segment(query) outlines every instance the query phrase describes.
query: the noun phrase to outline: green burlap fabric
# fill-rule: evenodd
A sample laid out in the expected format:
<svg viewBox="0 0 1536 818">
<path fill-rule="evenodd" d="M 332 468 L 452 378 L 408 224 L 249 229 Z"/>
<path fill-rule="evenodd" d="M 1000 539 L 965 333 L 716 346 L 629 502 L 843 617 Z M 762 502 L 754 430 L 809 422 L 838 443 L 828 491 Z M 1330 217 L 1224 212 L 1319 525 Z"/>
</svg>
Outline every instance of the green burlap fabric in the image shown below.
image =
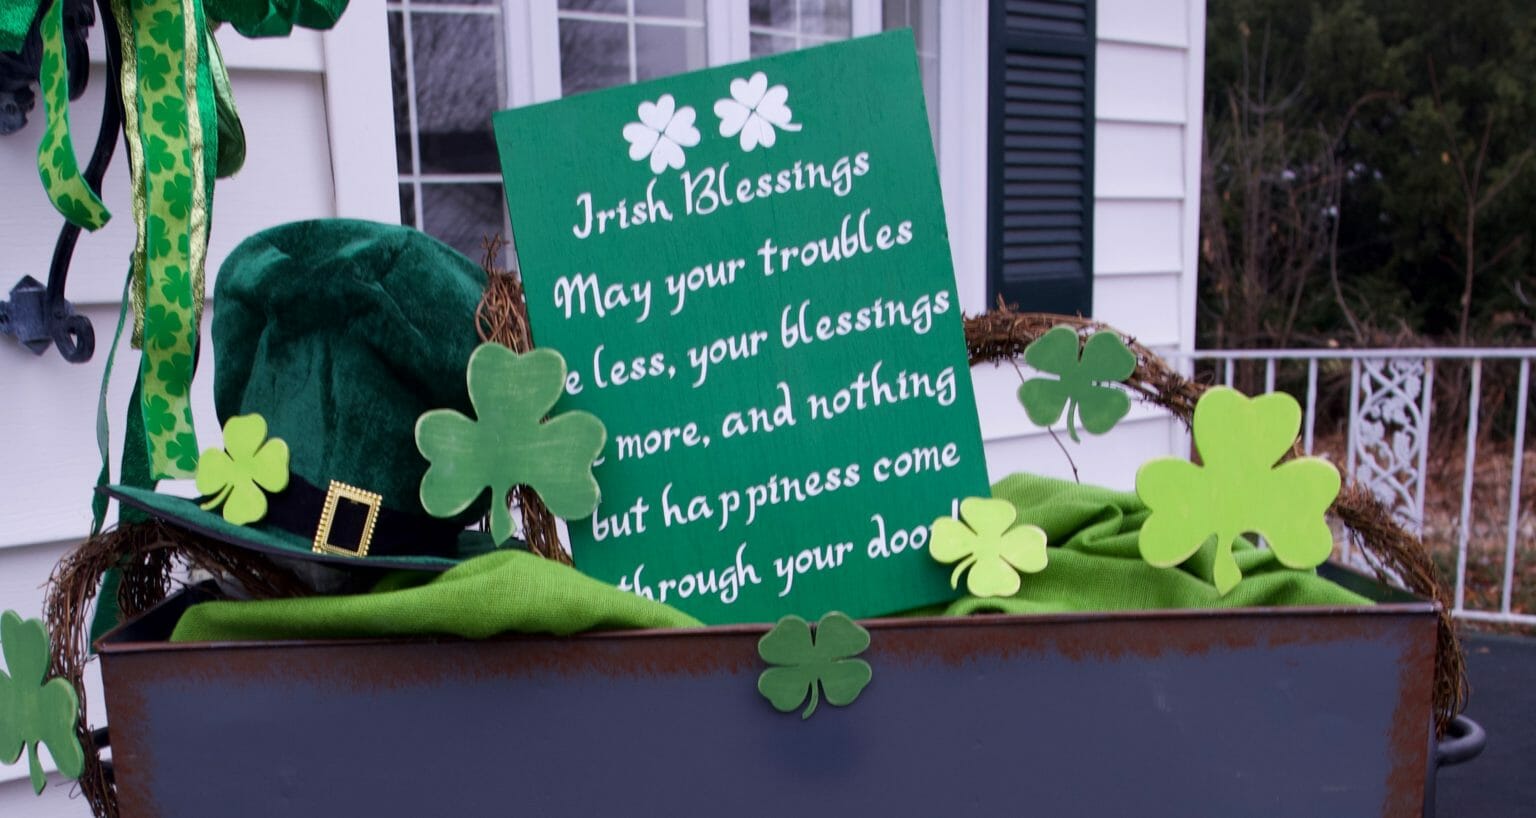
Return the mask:
<svg viewBox="0 0 1536 818">
<path fill-rule="evenodd" d="M 1020 520 L 1041 526 L 1051 545 L 1048 568 L 1037 574 L 1023 574 L 1020 593 L 1008 598 L 963 597 L 941 610 L 948 615 L 962 615 L 985 612 L 1014 613 L 1315 605 L 1364 605 L 1371 601 L 1311 572 L 1284 568 L 1271 552 L 1240 541 L 1233 550 L 1244 580 L 1223 598 L 1212 585 L 1209 547 L 1176 569 L 1156 569 L 1141 561 L 1137 541 L 1140 527 L 1150 513 L 1136 495 L 1026 474 L 1015 474 L 993 485 L 993 495 L 1017 506 Z"/>
<path fill-rule="evenodd" d="M 252 602 L 209 602 L 191 608 L 183 617 L 171 637 L 175 642 L 311 639 L 449 634 L 478 639 L 506 632 L 541 633 L 564 635 L 592 630 L 699 627 L 701 623 L 680 611 L 599 582 L 568 566 L 521 551 L 500 551 L 471 559 L 440 575 L 394 574 L 370 594 L 303 598 Z"/>
<path fill-rule="evenodd" d="M 697 627 L 701 624 L 682 612 L 594 580 L 569 567 L 522 552 L 498 552 L 470 560 L 439 576 L 396 573 L 367 595 L 247 602 L 209 602 L 189 609 L 172 636 L 173 642 L 371 637 L 449 634 L 478 638 L 505 632 L 568 634 L 592 630 Z M 1270 552 L 1240 542 L 1234 551 L 1245 580 L 1224 598 L 1210 585 L 1210 559 L 1202 553 L 1177 569 L 1155 569 L 1140 559 L 1136 534 L 1149 512 L 1135 495 L 1020 473 L 994 485 L 993 494 L 1018 506 L 1021 520 L 1042 526 L 1052 544 L 1049 566 L 1042 573 L 1023 576 L 1020 594 L 1009 598 L 963 598 L 943 607 L 914 612 L 957 616 L 986 612 L 1019 613 L 1312 605 L 1368 605 L 1370 601 L 1310 572 L 1285 569 Z M 934 563 L 934 570 L 948 573 L 950 568 Z"/>
</svg>

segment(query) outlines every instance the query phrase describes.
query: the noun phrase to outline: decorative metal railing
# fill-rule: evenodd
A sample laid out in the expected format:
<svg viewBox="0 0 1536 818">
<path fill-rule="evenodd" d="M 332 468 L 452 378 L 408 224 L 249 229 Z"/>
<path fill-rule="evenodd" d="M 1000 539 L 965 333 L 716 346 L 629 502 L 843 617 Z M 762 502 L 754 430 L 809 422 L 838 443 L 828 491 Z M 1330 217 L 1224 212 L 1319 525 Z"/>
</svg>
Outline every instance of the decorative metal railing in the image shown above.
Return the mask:
<svg viewBox="0 0 1536 818">
<path fill-rule="evenodd" d="M 1423 536 L 1442 569 L 1454 575 L 1454 615 L 1465 619 L 1536 626 L 1536 503 L 1521 503 L 1532 365 L 1536 348 L 1418 348 L 1382 349 L 1201 350 L 1171 357 L 1189 362 L 1203 377 L 1256 392 L 1283 389 L 1303 400 L 1303 450 L 1340 461 L 1344 472 L 1374 492 L 1406 528 Z M 1337 556 L 1348 563 L 1358 560 L 1346 541 Z M 1496 464 L 1479 468 L 1479 448 Z M 1531 574 L 1531 583 L 1522 586 L 1520 567 Z M 1459 505 L 1452 482 L 1460 479 Z M 1496 378 L 1486 378 L 1489 368 L 1497 368 Z M 1507 483 L 1500 473 L 1507 459 Z"/>
</svg>

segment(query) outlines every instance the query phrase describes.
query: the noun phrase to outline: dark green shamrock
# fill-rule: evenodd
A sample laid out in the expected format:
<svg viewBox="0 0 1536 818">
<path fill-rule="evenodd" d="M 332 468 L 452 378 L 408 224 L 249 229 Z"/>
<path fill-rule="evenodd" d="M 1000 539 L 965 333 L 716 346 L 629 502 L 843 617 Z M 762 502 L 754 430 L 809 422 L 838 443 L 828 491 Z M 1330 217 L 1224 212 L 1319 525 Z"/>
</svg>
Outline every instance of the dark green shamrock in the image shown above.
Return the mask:
<svg viewBox="0 0 1536 818">
<path fill-rule="evenodd" d="M 796 616 L 784 616 L 758 643 L 759 654 L 764 661 L 773 666 L 763 671 L 758 680 L 758 690 L 779 712 L 789 712 L 799 707 L 809 695 L 810 702 L 802 714 L 802 719 L 809 718 L 819 703 L 818 688 L 825 693 L 826 700 L 834 706 L 845 706 L 854 701 L 871 681 L 872 669 L 866 661 L 854 657 L 866 650 L 870 643 L 869 632 L 841 612 L 832 612 L 823 616 L 817 624 L 814 638 L 808 621 Z"/>
<path fill-rule="evenodd" d="M 78 166 L 69 146 L 61 136 L 49 141 L 41 150 L 49 154 L 49 165 L 56 171 L 65 176 L 70 175 Z"/>
<path fill-rule="evenodd" d="M 138 59 L 137 68 L 142 85 L 150 91 L 160 91 L 166 88 L 169 82 L 172 69 L 171 62 L 165 54 L 154 48 L 147 46 L 141 46 L 138 51 Z"/>
<path fill-rule="evenodd" d="M 1032 422 L 1048 428 L 1065 414 L 1068 434 L 1074 442 L 1079 442 L 1074 419 L 1081 419 L 1083 428 L 1094 434 L 1104 434 L 1128 413 L 1130 399 L 1122 389 L 1098 384 L 1124 381 L 1134 372 L 1137 360 L 1117 334 L 1110 332 L 1097 332 L 1089 336 L 1080 349 L 1078 331 L 1066 326 L 1057 326 L 1026 347 L 1024 359 L 1032 367 L 1060 378 L 1034 378 L 1020 385 L 1018 396 Z"/>
<path fill-rule="evenodd" d="M 166 141 L 157 136 L 150 135 L 145 139 L 144 148 L 144 158 L 146 170 L 151 174 L 157 174 L 171 171 L 176 169 L 177 156 Z"/>
<path fill-rule="evenodd" d="M 178 50 L 185 35 L 184 19 L 180 13 L 166 10 L 155 12 L 149 27 L 149 33 L 152 39 L 161 44 L 174 50 Z"/>
<path fill-rule="evenodd" d="M 35 793 L 41 793 L 47 783 L 38 754 L 38 744 L 46 745 L 60 772 L 70 778 L 78 778 L 83 771 L 84 755 L 75 731 L 78 715 L 78 697 L 73 687 L 63 679 L 45 680 L 49 658 L 48 635 L 41 620 L 23 620 L 14 610 L 0 614 L 0 651 L 3 655 L 8 673 L 0 671 L 0 764 L 15 764 L 26 748 L 31 782 Z"/>
<path fill-rule="evenodd" d="M 173 461 L 185 476 L 192 476 L 197 466 L 199 458 L 198 444 L 194 433 L 184 433 L 178 435 L 166 444 L 166 453 L 168 458 Z"/>
<path fill-rule="evenodd" d="M 104 220 L 96 209 L 72 195 L 63 194 L 55 202 L 56 209 L 71 223 L 87 229 L 96 229 L 104 224 Z"/>
<path fill-rule="evenodd" d="M 192 376 L 192 359 L 190 355 L 179 353 L 173 353 L 170 358 L 161 361 L 156 371 L 157 378 L 163 383 L 167 394 L 174 397 L 182 397 L 186 395 Z"/>
<path fill-rule="evenodd" d="M 602 422 L 588 412 L 572 411 L 544 420 L 563 392 L 566 371 L 564 359 L 552 349 L 536 349 L 521 355 L 499 344 L 485 343 L 472 352 L 467 371 L 468 390 L 478 421 L 449 408 L 425 412 L 418 420 L 414 434 L 419 449 L 430 465 L 421 482 L 420 497 L 424 510 L 437 517 L 452 517 L 466 510 L 488 487 L 491 491 L 491 532 L 497 545 L 510 538 L 514 530 L 505 497 L 514 486 L 526 485 L 535 490 L 553 514 L 568 520 L 589 516 L 599 503 L 599 489 L 591 469 L 607 438 Z"/>
<path fill-rule="evenodd" d="M 190 176 L 184 173 L 176 173 L 166 180 L 161 194 L 165 203 L 167 211 L 174 219 L 186 219 L 190 211 L 192 196 L 192 184 Z"/>
<path fill-rule="evenodd" d="M 164 272 L 165 276 L 161 287 L 161 291 L 166 300 L 174 303 L 183 308 L 188 308 L 192 306 L 191 284 L 189 275 L 180 267 L 176 265 L 167 265 Z"/>
<path fill-rule="evenodd" d="M 164 220 L 158 216 L 151 214 L 146 217 L 146 251 L 152 255 L 163 256 L 171 252 L 172 247 L 167 226 Z"/>
<path fill-rule="evenodd" d="M 167 398 L 160 395 L 150 395 L 144 400 L 143 409 L 143 417 L 147 433 L 151 435 L 158 435 L 175 427 L 175 418 Z"/>
<path fill-rule="evenodd" d="M 163 132 L 170 136 L 179 137 L 185 132 L 186 124 L 186 109 L 184 101 L 180 98 L 169 94 L 153 104 L 151 108 L 151 115 L 154 121 L 160 125 Z"/>
<path fill-rule="evenodd" d="M 146 325 L 154 327 L 153 334 L 146 338 L 146 343 L 151 344 L 158 349 L 167 349 L 176 345 L 183 326 L 181 316 L 177 313 L 168 311 L 164 305 L 150 305 L 146 312 Z"/>
</svg>

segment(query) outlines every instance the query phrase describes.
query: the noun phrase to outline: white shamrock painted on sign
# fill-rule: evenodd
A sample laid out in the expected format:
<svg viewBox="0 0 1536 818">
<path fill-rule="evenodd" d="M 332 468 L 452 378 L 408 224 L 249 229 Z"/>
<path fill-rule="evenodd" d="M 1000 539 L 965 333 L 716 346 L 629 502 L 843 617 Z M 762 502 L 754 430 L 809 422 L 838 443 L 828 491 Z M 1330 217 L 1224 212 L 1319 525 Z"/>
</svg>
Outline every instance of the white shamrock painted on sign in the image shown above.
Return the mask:
<svg viewBox="0 0 1536 818">
<path fill-rule="evenodd" d="M 626 124 L 623 129 L 623 136 L 630 143 L 629 157 L 637 162 L 649 157 L 651 170 L 658 175 L 668 168 L 681 169 L 685 163 L 684 148 L 698 145 L 701 136 L 695 125 L 696 112 L 692 106 L 677 107 L 672 95 L 664 94 L 655 102 L 642 102 L 638 107 L 639 121 Z"/>
<path fill-rule="evenodd" d="M 790 108 L 785 104 L 788 94 L 787 86 L 781 84 L 769 87 L 765 72 L 758 71 L 748 79 L 735 79 L 730 84 L 731 98 L 718 100 L 714 106 L 714 113 L 721 119 L 720 134 L 724 137 L 739 135 L 743 151 L 751 151 L 759 145 L 769 149 L 776 143 L 776 128 L 797 133 L 801 128 L 801 124 L 791 122 L 792 114 Z"/>
</svg>

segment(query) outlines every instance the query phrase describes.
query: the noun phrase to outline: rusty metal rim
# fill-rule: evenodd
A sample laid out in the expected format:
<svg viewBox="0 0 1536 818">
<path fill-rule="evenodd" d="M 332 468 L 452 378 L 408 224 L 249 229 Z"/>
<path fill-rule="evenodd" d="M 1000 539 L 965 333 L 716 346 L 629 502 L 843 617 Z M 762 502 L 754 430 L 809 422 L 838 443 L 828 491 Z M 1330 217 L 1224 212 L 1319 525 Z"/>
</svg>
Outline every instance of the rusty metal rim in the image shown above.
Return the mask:
<svg viewBox="0 0 1536 818">
<path fill-rule="evenodd" d="M 873 631 L 963 627 L 982 628 L 1034 625 L 1096 623 L 1108 620 L 1139 622 L 1166 620 L 1202 620 L 1216 618 L 1370 617 L 1433 616 L 1439 608 L 1435 602 L 1387 602 L 1368 606 L 1324 606 L 1258 607 L 1070 612 L 1043 614 L 983 614 L 960 617 L 888 617 L 860 620 L 861 624 Z M 480 640 L 451 636 L 374 637 L 314 640 L 266 640 L 174 643 L 166 641 L 115 642 L 114 637 L 131 623 L 117 627 L 97 641 L 97 649 L 100 654 L 115 655 L 191 651 L 287 648 L 329 648 L 358 645 L 547 640 L 626 640 L 665 637 L 697 638 L 763 634 L 773 626 L 769 623 L 724 625 L 690 629 L 646 629 L 591 632 L 562 636 L 544 633 L 508 633 Z"/>
</svg>

